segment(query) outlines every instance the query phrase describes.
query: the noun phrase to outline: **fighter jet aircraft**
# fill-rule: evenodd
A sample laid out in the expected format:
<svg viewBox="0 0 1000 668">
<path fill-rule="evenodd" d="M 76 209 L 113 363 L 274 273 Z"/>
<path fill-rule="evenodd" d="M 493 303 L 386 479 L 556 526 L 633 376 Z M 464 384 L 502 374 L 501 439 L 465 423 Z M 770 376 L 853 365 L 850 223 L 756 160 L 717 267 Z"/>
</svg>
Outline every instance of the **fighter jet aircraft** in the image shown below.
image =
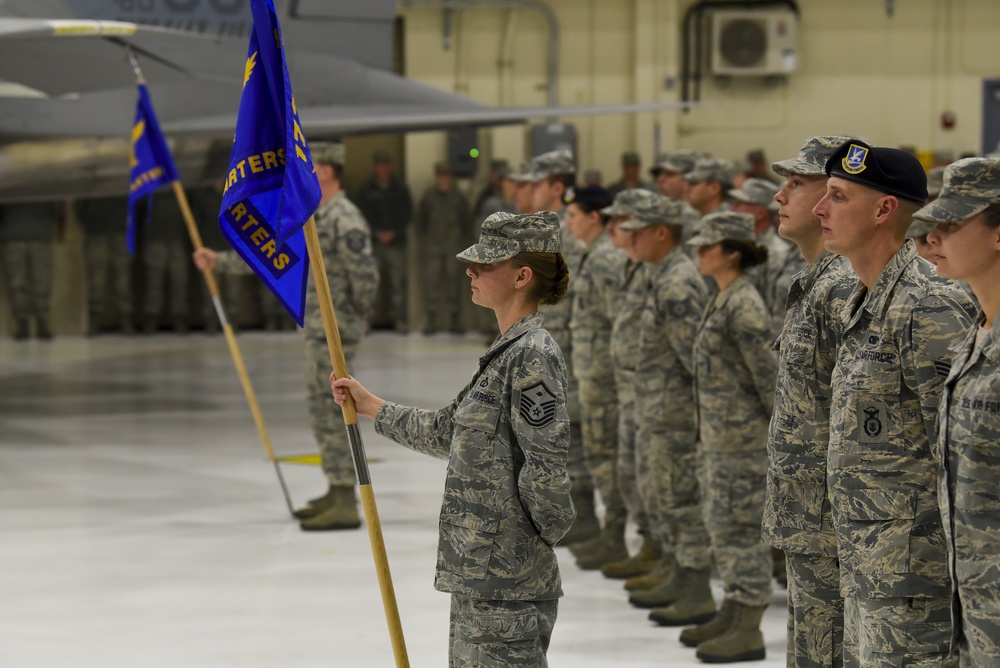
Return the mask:
<svg viewBox="0 0 1000 668">
<path fill-rule="evenodd" d="M 248 0 L 0 0 L 0 79 L 6 81 L 0 101 L 0 201 L 122 193 L 127 182 L 129 135 L 136 98 L 134 75 L 124 50 L 131 46 L 141 66 L 162 125 L 185 183 L 212 180 L 227 164 L 241 88 L 248 36 L 252 23 Z M 396 0 L 276 0 L 289 71 L 306 135 L 314 138 L 380 132 L 396 132 L 525 122 L 529 118 L 668 108 L 664 104 L 591 107 L 495 108 L 413 82 L 390 71 Z"/>
</svg>

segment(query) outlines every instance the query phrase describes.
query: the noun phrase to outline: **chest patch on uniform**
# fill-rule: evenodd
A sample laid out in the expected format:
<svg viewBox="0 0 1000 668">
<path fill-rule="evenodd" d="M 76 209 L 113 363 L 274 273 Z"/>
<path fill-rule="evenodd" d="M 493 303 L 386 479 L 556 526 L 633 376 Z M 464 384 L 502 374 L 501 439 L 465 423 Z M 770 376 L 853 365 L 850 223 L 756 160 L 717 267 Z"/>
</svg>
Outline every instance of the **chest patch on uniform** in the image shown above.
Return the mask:
<svg viewBox="0 0 1000 668">
<path fill-rule="evenodd" d="M 888 426 L 888 413 L 884 404 L 877 401 L 863 401 L 858 404 L 857 418 L 858 422 L 858 439 L 860 443 L 884 443 L 886 439 L 886 430 Z"/>
<path fill-rule="evenodd" d="M 345 236 L 345 241 L 348 247 L 352 252 L 359 253 L 365 250 L 369 241 L 368 236 L 362 230 L 350 230 Z"/>
<path fill-rule="evenodd" d="M 519 406 L 519 412 L 522 418 L 528 425 L 537 429 L 547 426 L 555 420 L 556 398 L 542 380 L 520 391 Z"/>
</svg>

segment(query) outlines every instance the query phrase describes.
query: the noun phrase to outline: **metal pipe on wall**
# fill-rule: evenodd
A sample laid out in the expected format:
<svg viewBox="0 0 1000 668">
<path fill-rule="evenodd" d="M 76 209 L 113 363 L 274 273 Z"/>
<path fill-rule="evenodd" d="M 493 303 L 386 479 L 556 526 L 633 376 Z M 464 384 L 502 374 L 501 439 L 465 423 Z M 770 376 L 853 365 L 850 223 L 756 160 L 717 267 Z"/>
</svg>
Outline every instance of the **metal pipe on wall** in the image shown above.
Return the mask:
<svg viewBox="0 0 1000 668">
<path fill-rule="evenodd" d="M 548 21 L 550 40 L 548 64 L 548 106 L 558 106 L 558 70 L 560 35 L 558 18 L 549 6 L 539 0 L 399 0 L 398 6 L 399 10 L 426 10 L 445 11 L 470 9 L 509 10 L 529 10 L 538 12 Z"/>
</svg>

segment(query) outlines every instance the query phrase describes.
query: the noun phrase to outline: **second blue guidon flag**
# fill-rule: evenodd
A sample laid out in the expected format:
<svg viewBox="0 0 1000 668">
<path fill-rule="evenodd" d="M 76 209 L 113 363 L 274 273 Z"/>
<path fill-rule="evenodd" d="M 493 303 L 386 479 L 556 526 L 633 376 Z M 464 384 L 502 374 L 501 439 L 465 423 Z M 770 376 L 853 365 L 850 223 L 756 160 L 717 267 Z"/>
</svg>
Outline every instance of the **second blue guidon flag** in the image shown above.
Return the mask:
<svg viewBox="0 0 1000 668">
<path fill-rule="evenodd" d="M 292 96 L 277 18 L 272 0 L 250 0 L 254 24 L 250 38 L 242 95 L 220 217 L 222 231 L 233 247 L 276 296 L 301 327 L 303 321 L 309 262 L 302 227 L 319 205 L 321 194 L 305 136 L 302 132 Z"/>
<path fill-rule="evenodd" d="M 135 254 L 135 205 L 142 196 L 150 193 L 162 186 L 180 179 L 170 152 L 160 128 L 145 84 L 139 82 L 137 107 L 132 132 L 131 143 L 127 238 L 129 252 Z"/>
</svg>

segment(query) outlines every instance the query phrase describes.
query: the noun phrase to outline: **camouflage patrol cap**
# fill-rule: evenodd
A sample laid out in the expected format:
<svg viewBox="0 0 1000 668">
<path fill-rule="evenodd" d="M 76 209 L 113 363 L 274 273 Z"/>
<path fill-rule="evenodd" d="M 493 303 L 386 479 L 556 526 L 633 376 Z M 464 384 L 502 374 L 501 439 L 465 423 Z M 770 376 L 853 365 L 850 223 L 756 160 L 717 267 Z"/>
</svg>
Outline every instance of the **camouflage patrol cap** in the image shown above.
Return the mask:
<svg viewBox="0 0 1000 668">
<path fill-rule="evenodd" d="M 624 165 L 638 165 L 641 163 L 641 159 L 639 153 L 635 151 L 627 151 L 622 154 L 621 159 L 621 163 Z"/>
<path fill-rule="evenodd" d="M 576 174 L 576 168 L 572 153 L 567 150 L 556 150 L 541 154 L 532 158 L 531 173 L 531 181 L 537 181 L 554 176 L 564 174 Z"/>
<path fill-rule="evenodd" d="M 654 166 L 650 169 L 650 173 L 655 176 L 661 171 L 685 174 L 691 171 L 694 167 L 698 156 L 695 152 L 688 150 L 680 150 L 663 155 Z"/>
<path fill-rule="evenodd" d="M 697 158 L 693 169 L 686 173 L 684 177 L 686 181 L 694 183 L 709 181 L 717 181 L 727 185 L 731 185 L 735 174 L 735 165 L 730 161 L 725 159 L 714 157 Z"/>
<path fill-rule="evenodd" d="M 927 177 L 927 181 L 928 197 L 938 197 L 940 194 L 943 187 L 944 175 L 946 166 L 942 165 L 931 168 L 928 172 Z"/>
<path fill-rule="evenodd" d="M 560 223 L 558 214 L 550 210 L 531 214 L 512 214 L 503 212 L 495 213 L 486 218 L 482 225 L 479 242 L 455 256 L 460 260 L 471 263 L 491 264 L 509 259 L 520 253 L 531 252 L 558 253 L 561 249 L 560 238 Z"/>
<path fill-rule="evenodd" d="M 845 136 L 815 136 L 808 139 L 795 158 L 788 159 L 771 163 L 771 169 L 780 176 L 787 177 L 792 174 L 804 176 L 826 176 L 825 166 L 828 159 L 835 151 L 852 138 Z"/>
<path fill-rule="evenodd" d="M 518 168 L 512 171 L 508 178 L 520 183 L 528 183 L 533 181 L 533 167 L 534 163 L 533 159 L 528 159 L 520 164 Z"/>
<path fill-rule="evenodd" d="M 757 242 L 754 227 L 754 218 L 753 214 L 732 212 L 730 211 L 710 214 L 701 219 L 695 235 L 687 242 L 690 246 L 697 247 L 711 245 L 726 240 Z"/>
<path fill-rule="evenodd" d="M 987 209 L 991 204 L 1000 203 L 1000 158 L 964 158 L 951 164 L 945 170 L 942 190 L 938 198 L 915 213 L 914 219 L 935 223 L 952 223 L 961 221 L 978 214 Z"/>
<path fill-rule="evenodd" d="M 739 189 L 730 189 L 728 192 L 729 196 L 738 201 L 773 208 L 776 204 L 774 197 L 777 193 L 779 189 L 777 185 L 768 180 L 756 178 L 748 178 Z"/>
<path fill-rule="evenodd" d="M 652 200 L 659 195 L 643 188 L 633 188 L 620 191 L 614 198 L 613 203 L 609 206 L 601 209 L 600 213 L 610 216 L 630 216 L 634 214 L 635 209 L 638 204 Z"/>
<path fill-rule="evenodd" d="M 346 158 L 346 150 L 344 144 L 339 142 L 316 142 L 309 145 L 310 152 L 314 162 L 319 162 L 344 166 Z"/>
<path fill-rule="evenodd" d="M 621 230 L 632 231 L 658 225 L 682 226 L 684 214 L 683 203 L 673 198 L 655 194 L 654 197 L 637 205 L 633 217 L 619 226 Z"/>
</svg>

